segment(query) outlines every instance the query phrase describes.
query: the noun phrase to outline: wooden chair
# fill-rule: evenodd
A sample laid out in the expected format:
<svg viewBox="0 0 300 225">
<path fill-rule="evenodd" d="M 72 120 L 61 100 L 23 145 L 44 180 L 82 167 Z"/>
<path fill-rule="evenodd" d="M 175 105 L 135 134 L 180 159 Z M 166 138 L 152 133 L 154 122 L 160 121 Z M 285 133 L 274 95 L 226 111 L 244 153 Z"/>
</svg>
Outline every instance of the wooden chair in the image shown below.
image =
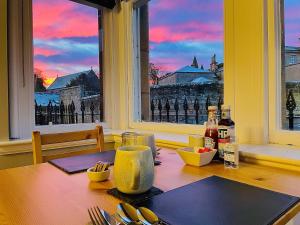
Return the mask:
<svg viewBox="0 0 300 225">
<path fill-rule="evenodd" d="M 77 155 L 95 152 L 99 152 L 104 150 L 104 137 L 103 130 L 102 126 L 96 126 L 96 128 L 92 130 L 79 131 L 73 132 L 60 133 L 50 134 L 45 134 L 41 135 L 39 131 L 33 131 L 32 136 L 33 158 L 34 165 L 41 163 L 46 162 L 53 159 L 60 158 Z M 89 139 L 96 139 L 96 149 L 91 149 L 83 150 L 72 152 L 55 154 L 51 155 L 43 156 L 42 153 L 42 145 L 56 144 L 61 143 L 80 141 Z"/>
</svg>

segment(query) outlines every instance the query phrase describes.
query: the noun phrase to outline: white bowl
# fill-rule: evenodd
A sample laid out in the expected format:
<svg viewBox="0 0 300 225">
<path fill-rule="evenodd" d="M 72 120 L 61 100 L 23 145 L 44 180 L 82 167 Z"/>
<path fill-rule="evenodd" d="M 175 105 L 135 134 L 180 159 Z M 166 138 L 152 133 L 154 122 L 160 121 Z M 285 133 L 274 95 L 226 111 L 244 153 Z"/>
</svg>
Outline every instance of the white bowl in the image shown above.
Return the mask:
<svg viewBox="0 0 300 225">
<path fill-rule="evenodd" d="M 110 174 L 110 169 L 108 168 L 107 170 L 100 172 L 95 172 L 93 171 L 93 167 L 92 167 L 87 170 L 88 179 L 89 177 L 90 181 L 97 182 L 104 181 L 108 179 Z"/>
<path fill-rule="evenodd" d="M 189 165 L 198 166 L 203 166 L 209 164 L 212 160 L 217 151 L 216 149 L 211 150 L 213 151 L 202 153 L 195 153 L 193 148 L 180 148 L 182 149 L 177 149 L 177 152 L 185 163 Z"/>
</svg>

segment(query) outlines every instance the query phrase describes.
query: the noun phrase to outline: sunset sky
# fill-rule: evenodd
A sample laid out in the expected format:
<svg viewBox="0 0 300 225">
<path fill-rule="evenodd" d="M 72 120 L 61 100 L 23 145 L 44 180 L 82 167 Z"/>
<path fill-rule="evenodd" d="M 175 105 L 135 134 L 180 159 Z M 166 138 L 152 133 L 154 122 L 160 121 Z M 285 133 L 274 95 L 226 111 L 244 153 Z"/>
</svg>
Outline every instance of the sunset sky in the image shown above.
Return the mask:
<svg viewBox="0 0 300 225">
<path fill-rule="evenodd" d="M 300 47 L 300 39 L 299 41 L 300 35 L 300 1 L 298 0 L 285 0 L 285 39 L 286 45 Z"/>
<path fill-rule="evenodd" d="M 193 57 L 197 57 L 199 65 L 203 64 L 206 69 L 209 67 L 210 59 L 213 54 L 217 54 L 217 62 L 223 62 L 223 0 L 150 0 L 150 61 L 160 67 L 162 71 L 169 72 L 191 64 Z M 34 59 L 34 67 L 42 72 L 48 84 L 56 78 L 54 77 L 90 69 L 92 67 L 97 73 L 99 70 L 98 53 L 99 49 L 98 40 L 98 23 L 97 21 L 98 13 L 96 9 L 78 4 L 68 0 L 33 0 Z M 286 45 L 300 46 L 300 42 L 298 38 L 300 37 L 300 0 L 286 0 L 285 10 L 289 12 L 285 14 L 286 34 Z"/>
</svg>

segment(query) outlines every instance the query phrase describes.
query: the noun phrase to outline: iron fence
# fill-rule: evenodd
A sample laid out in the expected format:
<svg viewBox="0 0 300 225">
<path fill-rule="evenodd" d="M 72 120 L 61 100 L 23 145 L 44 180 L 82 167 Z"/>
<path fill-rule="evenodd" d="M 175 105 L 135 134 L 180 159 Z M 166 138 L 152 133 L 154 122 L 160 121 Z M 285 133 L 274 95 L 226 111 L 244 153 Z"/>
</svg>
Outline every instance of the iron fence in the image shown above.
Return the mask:
<svg viewBox="0 0 300 225">
<path fill-rule="evenodd" d="M 96 110 L 95 104 L 92 101 L 88 111 L 83 101 L 81 101 L 80 109 L 80 113 L 77 112 L 75 106 L 74 102 L 72 100 L 71 104 L 66 104 L 62 101 L 58 104 L 54 104 L 50 100 L 47 106 L 38 105 L 35 101 L 35 125 L 61 124 L 65 124 L 88 123 L 92 123 L 96 121 L 96 120 L 100 121 L 100 110 Z"/>
<path fill-rule="evenodd" d="M 207 120 L 208 106 L 212 105 L 211 101 L 209 96 L 206 96 L 206 101 L 202 103 L 196 98 L 193 100 L 188 101 L 186 96 L 181 104 L 177 97 L 174 102 L 166 98 L 152 99 L 150 108 L 151 110 L 151 122 L 168 122 L 175 123 L 196 124 L 200 124 Z M 217 102 L 218 113 L 217 114 L 218 118 L 220 118 L 221 112 L 221 106 L 223 103 L 223 99 L 220 95 Z"/>
<path fill-rule="evenodd" d="M 193 101 L 189 101 L 185 96 L 183 103 L 180 103 L 177 97 L 175 100 L 166 98 L 152 99 L 150 107 L 151 113 L 151 122 L 169 122 L 176 123 L 197 124 L 201 124 L 207 120 L 208 106 L 212 105 L 209 95 L 208 97 L 207 95 L 205 103 L 201 103 L 196 97 Z M 63 100 L 58 104 L 54 104 L 50 100 L 47 106 L 38 105 L 35 101 L 35 121 L 36 125 L 61 124 L 91 123 L 97 120 L 100 121 L 100 109 L 96 109 L 95 105 L 92 101 L 88 108 L 82 100 L 81 102 L 79 112 L 77 110 L 73 101 L 69 104 L 64 104 Z M 289 90 L 287 97 L 286 104 L 288 127 L 289 130 L 294 130 L 295 119 L 297 122 L 299 118 L 295 116 L 294 112 L 297 106 L 292 90 Z M 217 115 L 219 120 L 221 113 L 221 106 L 223 103 L 223 99 L 220 95 L 216 105 L 218 109 Z"/>
</svg>

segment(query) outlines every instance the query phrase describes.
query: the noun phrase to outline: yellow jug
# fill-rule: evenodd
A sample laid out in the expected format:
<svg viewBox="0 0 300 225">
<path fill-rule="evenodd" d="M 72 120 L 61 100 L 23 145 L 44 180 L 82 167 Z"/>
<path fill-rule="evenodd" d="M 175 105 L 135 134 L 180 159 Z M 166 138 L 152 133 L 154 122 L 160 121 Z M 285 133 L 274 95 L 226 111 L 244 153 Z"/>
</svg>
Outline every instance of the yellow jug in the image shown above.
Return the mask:
<svg viewBox="0 0 300 225">
<path fill-rule="evenodd" d="M 147 146 L 139 145 L 133 145 L 131 146 L 127 146 L 119 147 L 116 152 L 115 160 L 114 165 L 114 179 L 117 189 L 121 192 L 128 194 L 138 194 L 143 193 L 147 191 L 152 187 L 154 179 L 154 165 L 151 148 Z"/>
</svg>

